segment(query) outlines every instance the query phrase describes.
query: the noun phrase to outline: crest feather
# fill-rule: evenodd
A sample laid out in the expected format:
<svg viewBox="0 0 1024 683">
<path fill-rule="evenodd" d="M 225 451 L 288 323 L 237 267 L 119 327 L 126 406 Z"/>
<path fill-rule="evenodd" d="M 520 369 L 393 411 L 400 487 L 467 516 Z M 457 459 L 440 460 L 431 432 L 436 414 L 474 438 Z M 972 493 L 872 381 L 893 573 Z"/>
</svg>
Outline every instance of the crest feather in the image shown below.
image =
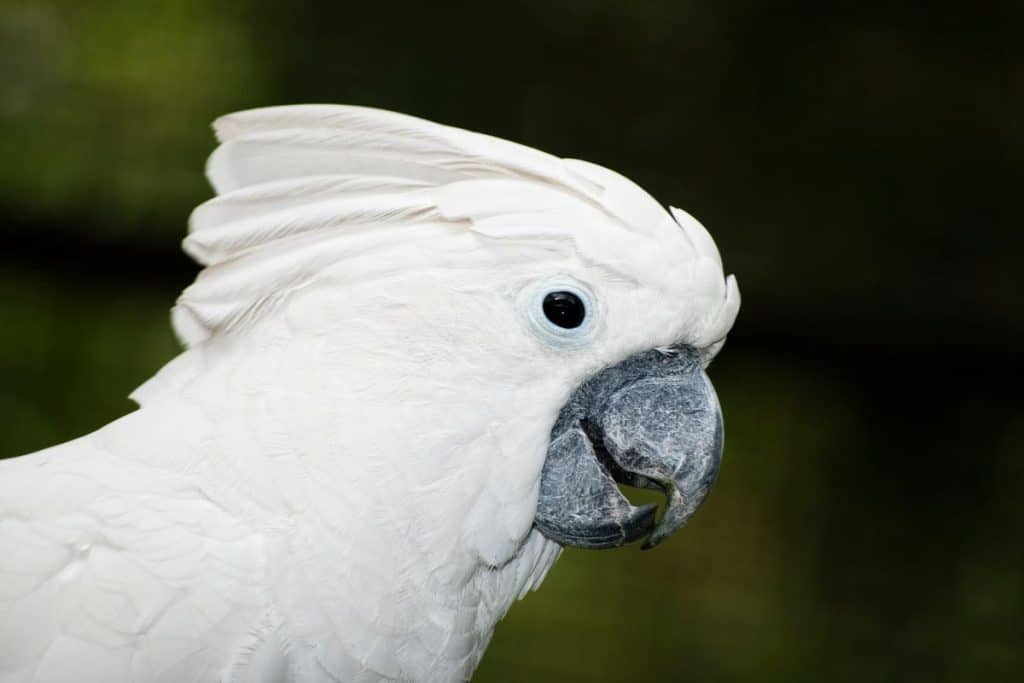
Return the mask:
<svg viewBox="0 0 1024 683">
<path fill-rule="evenodd" d="M 219 118 L 213 125 L 221 144 L 207 162 L 207 174 L 218 196 L 195 209 L 183 249 L 206 268 L 180 298 L 171 316 L 176 332 L 187 346 L 200 343 L 212 335 L 249 324 L 334 263 L 343 262 L 347 274 L 378 272 L 386 261 L 401 269 L 398 253 L 414 261 L 424 252 L 446 262 L 455 257 L 493 258 L 479 240 L 494 239 L 520 254 L 572 250 L 581 258 L 649 277 L 667 248 L 675 259 L 670 278 L 684 271 L 703 274 L 701 301 L 709 298 L 708 329 L 727 329 L 732 317 L 727 310 L 739 299 L 734 285 L 725 284 L 714 242 L 698 222 L 676 209 L 671 217 L 653 198 L 629 180 L 603 167 L 576 160 L 565 160 L 519 144 L 391 112 L 355 106 L 301 105 L 244 111 Z M 425 242 L 427 238 L 448 240 L 447 246 Z"/>
</svg>

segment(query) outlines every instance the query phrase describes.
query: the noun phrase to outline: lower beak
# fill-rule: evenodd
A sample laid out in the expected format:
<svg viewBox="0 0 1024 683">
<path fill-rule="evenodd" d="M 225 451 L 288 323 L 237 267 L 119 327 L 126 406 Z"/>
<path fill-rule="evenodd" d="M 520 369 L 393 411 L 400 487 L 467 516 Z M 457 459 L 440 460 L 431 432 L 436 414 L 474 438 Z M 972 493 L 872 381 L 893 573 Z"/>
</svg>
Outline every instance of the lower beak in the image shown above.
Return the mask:
<svg viewBox="0 0 1024 683">
<path fill-rule="evenodd" d="M 668 352 L 652 351 L 639 354 L 590 378 L 573 395 L 562 410 L 554 428 L 542 474 L 536 525 L 546 536 L 564 545 L 589 548 L 614 548 L 647 536 L 643 548 L 654 547 L 684 525 L 708 494 L 718 472 L 723 446 L 722 415 L 715 392 L 694 349 L 683 347 Z M 666 496 L 665 510 L 657 522 L 654 506 L 633 507 L 616 484 L 659 490 Z"/>
</svg>

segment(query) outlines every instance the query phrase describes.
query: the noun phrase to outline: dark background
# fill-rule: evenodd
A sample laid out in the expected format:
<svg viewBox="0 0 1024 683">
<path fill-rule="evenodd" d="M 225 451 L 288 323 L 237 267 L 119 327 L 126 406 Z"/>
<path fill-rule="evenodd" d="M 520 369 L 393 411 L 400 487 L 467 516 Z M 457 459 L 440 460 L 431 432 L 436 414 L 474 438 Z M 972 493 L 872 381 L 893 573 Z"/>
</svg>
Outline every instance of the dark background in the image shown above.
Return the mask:
<svg viewBox="0 0 1024 683">
<path fill-rule="evenodd" d="M 177 352 L 166 311 L 197 270 L 178 249 L 190 209 L 211 194 L 201 172 L 213 142 L 208 121 L 229 111 L 271 104 L 339 101 L 393 109 L 513 139 L 557 154 L 593 160 L 630 176 L 662 200 L 685 208 L 709 226 L 745 300 L 735 330 L 711 373 L 725 408 L 728 438 L 724 468 L 715 492 L 687 529 L 657 551 L 566 552 L 539 593 L 518 604 L 499 627 L 477 681 L 927 681 L 1024 680 L 1024 591 L 1024 412 L 1019 394 L 1024 318 L 1020 271 L 1024 248 L 1018 208 L 1024 140 L 1024 2 L 714 2 L 683 1 L 450 3 L 74 2 L 3 0 L 0 20 L 0 456 L 15 455 L 83 434 L 132 409 L 125 395 Z"/>
</svg>

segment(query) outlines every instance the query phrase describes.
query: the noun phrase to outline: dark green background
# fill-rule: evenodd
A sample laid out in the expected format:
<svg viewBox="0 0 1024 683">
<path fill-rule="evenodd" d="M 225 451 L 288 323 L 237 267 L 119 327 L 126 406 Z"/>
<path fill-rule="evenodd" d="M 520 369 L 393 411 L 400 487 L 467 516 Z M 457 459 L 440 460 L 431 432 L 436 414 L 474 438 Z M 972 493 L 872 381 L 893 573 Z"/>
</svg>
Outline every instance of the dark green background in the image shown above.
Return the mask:
<svg viewBox="0 0 1024 683">
<path fill-rule="evenodd" d="M 726 461 L 715 493 L 685 531 L 652 553 L 567 551 L 540 591 L 516 606 L 499 628 L 477 678 L 481 681 L 969 681 L 1024 680 L 1024 412 L 1019 392 L 1024 321 L 1021 272 L 1024 243 L 1017 207 L 1024 142 L 1024 3 L 714 2 L 681 1 L 452 3 L 2 1 L 0 21 L 0 456 L 15 455 L 80 435 L 131 409 L 126 394 L 176 353 L 166 311 L 196 270 L 177 248 L 191 207 L 210 195 L 201 168 L 214 143 L 207 123 L 221 113 L 265 104 L 343 102 L 395 109 L 597 162 L 629 175 L 663 201 L 684 207 L 710 227 L 745 300 L 733 336 L 712 371 L 727 417 Z"/>
</svg>

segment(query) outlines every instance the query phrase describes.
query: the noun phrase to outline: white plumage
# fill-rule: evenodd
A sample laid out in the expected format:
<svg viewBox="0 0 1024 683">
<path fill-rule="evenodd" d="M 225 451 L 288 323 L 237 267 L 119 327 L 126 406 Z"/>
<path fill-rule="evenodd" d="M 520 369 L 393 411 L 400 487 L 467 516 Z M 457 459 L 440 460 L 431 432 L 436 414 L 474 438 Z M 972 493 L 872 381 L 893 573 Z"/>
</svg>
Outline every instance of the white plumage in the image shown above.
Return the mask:
<svg viewBox="0 0 1024 683">
<path fill-rule="evenodd" d="M 205 269 L 180 297 L 171 317 L 186 350 L 133 394 L 141 409 L 86 437 L 0 464 L 0 681 L 457 681 L 470 677 L 496 624 L 514 600 L 538 585 L 561 549 L 532 529 L 538 482 L 552 423 L 566 397 L 588 374 L 644 349 L 684 342 L 714 354 L 735 319 L 740 297 L 708 233 L 685 212 L 667 212 L 633 183 L 604 168 L 402 115 L 359 107 L 301 106 L 248 111 L 224 117 L 214 125 L 221 142 L 206 169 L 218 196 L 194 210 L 184 247 Z M 566 276 L 589 284 L 600 302 L 598 329 L 587 345 L 561 348 L 537 339 L 521 309 L 523 289 Z"/>
</svg>

